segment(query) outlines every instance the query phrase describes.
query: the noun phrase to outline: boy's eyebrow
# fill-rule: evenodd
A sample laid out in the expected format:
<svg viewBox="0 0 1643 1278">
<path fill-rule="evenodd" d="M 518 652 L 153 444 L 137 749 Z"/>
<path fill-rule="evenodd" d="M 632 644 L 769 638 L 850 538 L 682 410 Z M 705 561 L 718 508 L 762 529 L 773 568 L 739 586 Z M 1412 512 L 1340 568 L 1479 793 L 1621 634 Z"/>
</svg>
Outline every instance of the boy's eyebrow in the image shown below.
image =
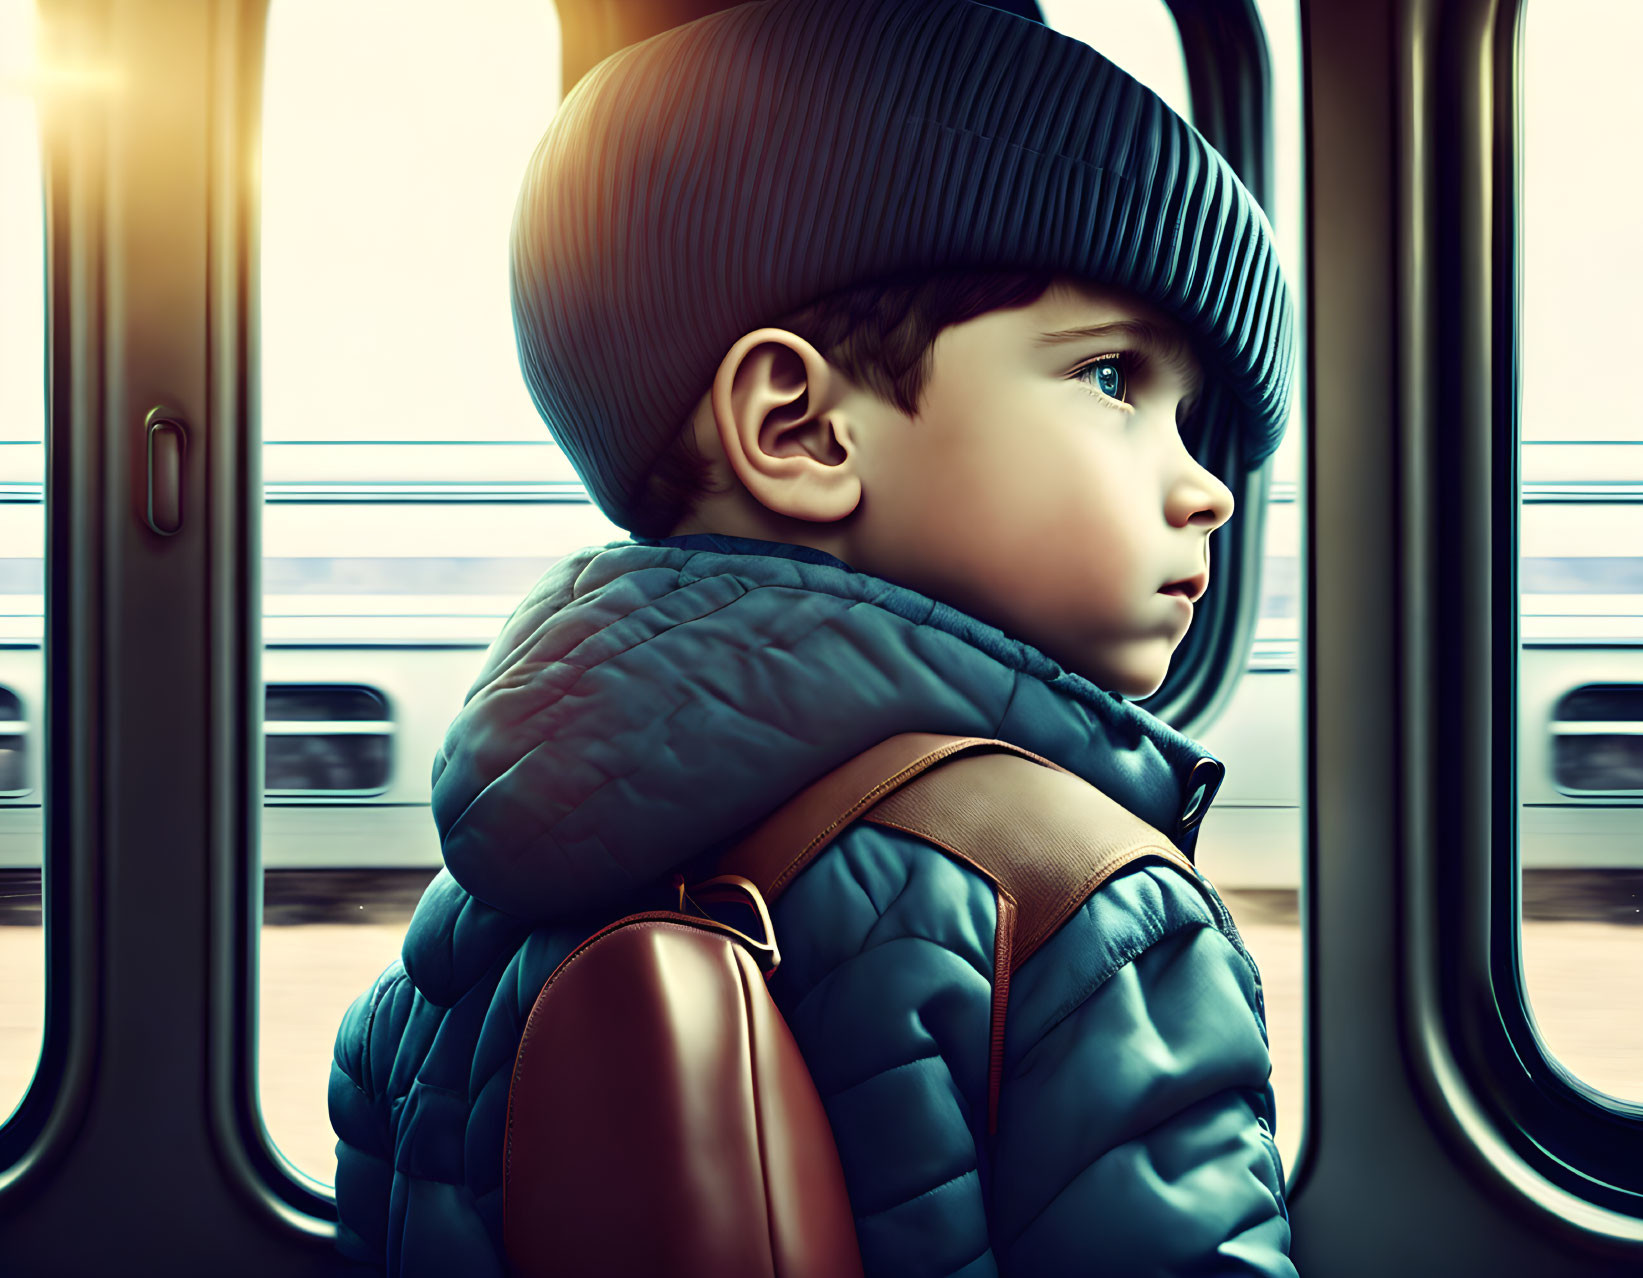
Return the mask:
<svg viewBox="0 0 1643 1278">
<path fill-rule="evenodd" d="M 1122 319 L 1099 324 L 1082 326 L 1040 334 L 1034 341 L 1036 345 L 1052 345 L 1078 340 L 1114 338 L 1127 338 L 1181 378 L 1186 388 L 1182 401 L 1183 406 L 1190 406 L 1196 399 L 1202 383 L 1202 372 L 1190 345 L 1177 329 L 1163 330 L 1141 319 Z"/>
</svg>

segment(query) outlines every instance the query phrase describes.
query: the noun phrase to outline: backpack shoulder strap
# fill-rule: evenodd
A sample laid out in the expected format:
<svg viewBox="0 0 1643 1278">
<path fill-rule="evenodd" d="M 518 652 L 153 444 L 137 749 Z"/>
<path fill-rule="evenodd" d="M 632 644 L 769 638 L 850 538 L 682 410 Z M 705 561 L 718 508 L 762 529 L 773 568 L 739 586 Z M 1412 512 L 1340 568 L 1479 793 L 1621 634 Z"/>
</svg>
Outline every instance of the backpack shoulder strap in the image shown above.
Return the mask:
<svg viewBox="0 0 1643 1278">
<path fill-rule="evenodd" d="M 1043 766 L 1018 753 L 967 753 L 888 795 L 862 816 L 866 821 L 923 837 L 979 870 L 1014 906 L 1012 968 L 1019 967 L 1114 874 L 1139 859 L 1155 859 L 1173 866 L 1196 884 L 1204 882 L 1196 869 L 1165 835 L 1092 784 L 1063 768 Z"/>
<path fill-rule="evenodd" d="M 1137 860 L 1152 858 L 1175 867 L 1210 898 L 1212 891 L 1187 858 L 1163 834 L 1086 780 L 1044 757 L 1002 740 L 929 733 L 904 733 L 877 744 L 816 781 L 730 846 L 716 862 L 716 873 L 746 876 L 770 902 L 854 820 L 861 819 L 920 837 L 976 870 L 994 885 L 998 910 L 989 1089 L 989 1132 L 995 1132 L 1002 1067 L 1004 1017 L 1010 977 L 1108 878 Z"/>
</svg>

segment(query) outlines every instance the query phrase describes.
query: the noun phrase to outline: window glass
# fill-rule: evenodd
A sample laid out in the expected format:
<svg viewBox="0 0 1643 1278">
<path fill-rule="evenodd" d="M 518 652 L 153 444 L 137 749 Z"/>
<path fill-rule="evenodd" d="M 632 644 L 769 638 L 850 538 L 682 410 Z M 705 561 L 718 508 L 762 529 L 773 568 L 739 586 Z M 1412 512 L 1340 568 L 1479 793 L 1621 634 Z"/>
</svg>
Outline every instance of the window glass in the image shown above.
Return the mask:
<svg viewBox="0 0 1643 1278">
<path fill-rule="evenodd" d="M 35 17 L 33 0 L 0 0 L 0 975 L 0 1123 L 12 1113 L 36 1072 L 42 1039 L 44 1004 L 44 949 L 41 923 L 43 690 L 45 326 L 42 171 L 35 97 L 40 80 L 35 62 Z"/>
<path fill-rule="evenodd" d="M 1296 0 L 1257 0 L 1269 50 L 1271 81 L 1273 202 L 1267 211 L 1294 303 L 1298 345 L 1296 386 L 1283 442 L 1271 460 L 1259 613 L 1249 669 L 1226 710 L 1199 739 L 1227 765 L 1227 776 L 1200 836 L 1200 864 L 1223 891 L 1262 974 L 1278 1116 L 1276 1141 L 1286 1174 L 1292 1173 L 1300 1147 L 1307 1081 L 1303 1067 L 1304 951 L 1298 904 L 1303 862 L 1303 707 L 1301 482 L 1304 451 L 1304 324 L 1299 10 Z"/>
<path fill-rule="evenodd" d="M 1523 979 L 1545 1047 L 1570 1071 L 1599 1090 L 1633 1102 L 1643 1100 L 1643 1019 L 1634 1014 L 1638 975 L 1643 972 L 1643 426 L 1631 378 L 1637 337 L 1636 298 L 1643 287 L 1643 186 L 1635 166 L 1636 49 L 1643 40 L 1643 8 L 1613 0 L 1534 0 L 1526 9 L 1523 36 L 1520 367 L 1521 423 L 1519 750 Z"/>
<path fill-rule="evenodd" d="M 1148 87 L 1185 118 L 1191 118 L 1187 76 L 1180 37 L 1173 17 L 1163 0 L 1040 0 L 1040 9 L 1047 26 L 1085 42 Z"/>
<path fill-rule="evenodd" d="M 300 1171 L 329 1184 L 337 1167 L 326 1093 L 334 1038 L 345 1009 L 398 954 L 415 900 L 441 863 L 429 806 L 431 761 L 491 641 L 526 590 L 561 553 L 621 536 L 590 503 L 535 411 L 516 363 L 505 248 L 519 181 L 559 98 L 560 48 L 554 6 L 541 0 L 491 0 L 481 13 L 435 0 L 273 0 L 268 19 L 262 164 L 261 371 L 264 454 L 264 926 L 262 931 L 259 1084 L 264 1120 L 275 1144 Z"/>
<path fill-rule="evenodd" d="M 524 166 L 558 100 L 559 57 L 551 3 L 499 0 L 480 13 L 429 0 L 400 5 L 372 0 L 275 0 L 269 18 L 262 169 L 262 433 L 265 441 L 543 440 L 543 428 L 518 369 L 508 300 L 507 235 Z"/>
<path fill-rule="evenodd" d="M 1301 394 L 1296 392 L 1284 441 L 1271 463 L 1261 602 L 1250 664 L 1231 701 L 1213 723 L 1194 729 L 1195 738 L 1226 763 L 1227 776 L 1200 834 L 1197 863 L 1222 892 L 1263 975 L 1278 1113 L 1276 1140 L 1287 1171 L 1298 1153 L 1305 1084 L 1302 1068 L 1303 955 L 1298 906 L 1302 856 L 1301 789 L 1300 556 Z M 1179 32 L 1164 0 L 1043 0 L 1047 23 L 1090 44 L 1156 92 L 1178 113 L 1191 118 L 1186 70 Z M 1296 0 L 1261 0 L 1258 6 L 1268 39 L 1272 76 L 1274 202 L 1267 212 L 1277 237 L 1281 261 L 1299 307 L 1302 258 L 1300 183 L 1299 15 Z"/>
</svg>

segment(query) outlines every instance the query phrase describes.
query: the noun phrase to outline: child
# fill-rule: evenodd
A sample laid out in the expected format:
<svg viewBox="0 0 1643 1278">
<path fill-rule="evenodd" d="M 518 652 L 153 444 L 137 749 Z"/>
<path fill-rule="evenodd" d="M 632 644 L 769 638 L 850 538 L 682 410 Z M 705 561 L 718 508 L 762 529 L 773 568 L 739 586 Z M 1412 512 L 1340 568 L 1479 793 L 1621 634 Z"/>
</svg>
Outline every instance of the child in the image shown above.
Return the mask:
<svg viewBox="0 0 1643 1278">
<path fill-rule="evenodd" d="M 846 759 L 898 732 L 925 731 L 1005 738 L 1080 774 L 1190 851 L 1220 767 L 1192 742 L 1124 700 L 1155 690 L 1208 582 L 1210 534 L 1233 514 L 1232 494 L 1197 458 L 1232 432 L 1236 465 L 1255 467 L 1277 446 L 1290 389 L 1290 311 L 1267 226 L 1222 161 L 1155 97 L 1079 42 L 969 0 L 776 0 L 726 10 L 617 53 L 570 93 L 533 158 L 515 217 L 515 330 L 532 395 L 597 503 L 635 537 L 571 554 L 546 575 L 505 626 L 434 764 L 433 808 L 447 863 L 420 903 L 398 960 L 344 1017 L 331 1076 L 341 1249 L 400 1274 L 501 1273 L 501 1146 L 510 1070 L 530 1003 L 561 958 L 602 923 L 666 900 L 669 873 L 722 844 Z M 1177 871 L 1144 865 L 1110 879 L 1013 977 L 996 1144 L 985 1133 L 996 905 L 988 883 L 922 841 L 858 822 L 793 882 L 772 912 L 784 961 L 769 985 L 821 1092 L 842 1160 L 867 1275 L 1292 1274 L 1259 977 L 1241 943 Z"/>
</svg>

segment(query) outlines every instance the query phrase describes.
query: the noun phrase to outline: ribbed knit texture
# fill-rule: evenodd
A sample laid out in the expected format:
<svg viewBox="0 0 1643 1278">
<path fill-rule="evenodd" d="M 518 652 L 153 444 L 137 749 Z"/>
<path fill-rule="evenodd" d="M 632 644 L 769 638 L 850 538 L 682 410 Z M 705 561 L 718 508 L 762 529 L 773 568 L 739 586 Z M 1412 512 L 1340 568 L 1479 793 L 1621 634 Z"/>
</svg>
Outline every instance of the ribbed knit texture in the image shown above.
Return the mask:
<svg viewBox="0 0 1643 1278">
<path fill-rule="evenodd" d="M 724 354 L 741 335 L 829 292 L 892 274 L 948 268 L 1049 269 L 1131 291 L 1177 319 L 1196 339 L 1221 412 L 1232 412 L 1243 466 L 1254 468 L 1278 447 L 1289 405 L 1294 345 L 1292 306 L 1268 222 L 1219 153 L 1149 90 L 1079 40 L 967 0 L 766 0 L 713 14 L 619 51 L 591 70 L 565 99 L 529 162 L 512 229 L 512 298 L 521 364 L 535 404 L 597 504 L 614 523 L 627 527 L 639 485 L 707 389 Z"/>
</svg>

